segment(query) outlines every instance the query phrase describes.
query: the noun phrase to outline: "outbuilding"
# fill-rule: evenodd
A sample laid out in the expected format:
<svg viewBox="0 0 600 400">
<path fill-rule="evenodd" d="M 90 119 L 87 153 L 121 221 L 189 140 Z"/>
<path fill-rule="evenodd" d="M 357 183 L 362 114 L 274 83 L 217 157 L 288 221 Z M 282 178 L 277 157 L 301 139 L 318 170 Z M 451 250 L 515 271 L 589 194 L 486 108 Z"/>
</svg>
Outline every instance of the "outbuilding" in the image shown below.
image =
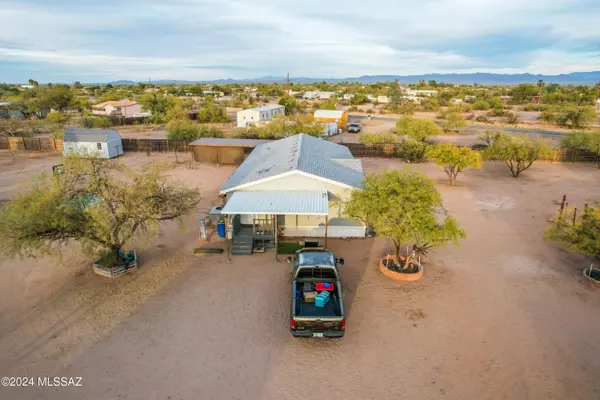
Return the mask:
<svg viewBox="0 0 600 400">
<path fill-rule="evenodd" d="M 247 139 L 227 138 L 201 138 L 189 144 L 194 161 L 201 162 L 228 164 L 241 164 L 255 147 L 261 144 L 270 142 L 270 140 Z"/>
<path fill-rule="evenodd" d="M 238 128 L 246 128 L 252 125 L 257 124 L 263 123 L 271 120 L 277 115 L 285 115 L 285 107 L 281 105 L 275 104 L 269 104 L 262 106 L 244 110 L 237 112 L 237 124 Z"/>
<path fill-rule="evenodd" d="M 122 139 L 117 131 L 105 129 L 69 129 L 64 133 L 63 142 L 64 149 L 63 154 L 66 156 L 74 155 L 85 156 L 92 156 L 100 158 L 113 158 L 123 154 L 123 148 Z"/>
<path fill-rule="evenodd" d="M 348 120 L 348 115 L 345 111 L 337 110 L 317 110 L 314 114 L 314 120 L 318 122 L 329 123 L 333 122 L 337 123 L 339 129 L 347 130 Z"/>
</svg>

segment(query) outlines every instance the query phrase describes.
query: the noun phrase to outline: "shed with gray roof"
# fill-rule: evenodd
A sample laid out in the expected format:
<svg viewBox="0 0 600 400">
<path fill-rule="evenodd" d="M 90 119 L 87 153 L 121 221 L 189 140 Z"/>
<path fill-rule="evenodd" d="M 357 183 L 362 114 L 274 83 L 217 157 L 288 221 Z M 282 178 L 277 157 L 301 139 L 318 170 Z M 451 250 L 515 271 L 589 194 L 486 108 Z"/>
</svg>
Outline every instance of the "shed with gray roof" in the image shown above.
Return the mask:
<svg viewBox="0 0 600 400">
<path fill-rule="evenodd" d="M 101 158 L 113 158 L 123 154 L 122 138 L 117 131 L 105 129 L 69 129 L 64 133 L 63 142 L 64 149 L 63 153 L 66 157 L 71 155 L 80 156 L 89 156 Z"/>
</svg>

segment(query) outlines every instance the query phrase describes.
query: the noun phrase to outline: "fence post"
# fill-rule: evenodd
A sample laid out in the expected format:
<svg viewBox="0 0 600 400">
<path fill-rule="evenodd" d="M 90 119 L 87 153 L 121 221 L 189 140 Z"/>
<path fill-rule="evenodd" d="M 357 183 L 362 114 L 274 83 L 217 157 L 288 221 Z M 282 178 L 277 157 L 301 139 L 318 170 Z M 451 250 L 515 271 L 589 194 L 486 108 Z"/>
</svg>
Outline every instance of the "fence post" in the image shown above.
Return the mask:
<svg viewBox="0 0 600 400">
<path fill-rule="evenodd" d="M 26 145 L 26 141 L 25 143 L 24 137 L 21 137 L 21 139 L 23 146 L 24 150 L 27 150 Z"/>
<path fill-rule="evenodd" d="M 38 138 L 38 143 L 39 151 L 43 150 L 40 148 L 42 148 L 41 143 L 41 138 Z"/>
</svg>

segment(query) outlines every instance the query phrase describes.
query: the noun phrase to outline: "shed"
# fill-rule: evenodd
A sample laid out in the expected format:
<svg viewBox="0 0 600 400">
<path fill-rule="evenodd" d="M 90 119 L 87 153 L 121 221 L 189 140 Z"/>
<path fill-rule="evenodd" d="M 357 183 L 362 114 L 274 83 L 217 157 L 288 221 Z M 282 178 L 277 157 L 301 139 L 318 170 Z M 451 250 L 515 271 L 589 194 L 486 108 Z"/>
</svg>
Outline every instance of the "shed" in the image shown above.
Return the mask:
<svg viewBox="0 0 600 400">
<path fill-rule="evenodd" d="M 270 140 L 247 139 L 231 138 L 202 138 L 190 143 L 190 147 L 194 161 L 203 162 L 229 164 L 241 164 L 254 148 L 259 145 L 270 142 Z"/>
<path fill-rule="evenodd" d="M 337 110 L 317 110 L 314 114 L 314 120 L 318 122 L 323 122 L 325 123 L 334 122 L 338 124 L 338 127 L 344 130 L 347 130 L 348 119 L 348 115 L 345 111 Z"/>
<path fill-rule="evenodd" d="M 122 138 L 117 131 L 105 129 L 68 129 L 65 133 L 63 139 L 64 150 L 63 153 L 66 156 L 73 155 L 86 156 L 95 156 L 101 158 L 113 158 L 123 154 Z"/>
</svg>

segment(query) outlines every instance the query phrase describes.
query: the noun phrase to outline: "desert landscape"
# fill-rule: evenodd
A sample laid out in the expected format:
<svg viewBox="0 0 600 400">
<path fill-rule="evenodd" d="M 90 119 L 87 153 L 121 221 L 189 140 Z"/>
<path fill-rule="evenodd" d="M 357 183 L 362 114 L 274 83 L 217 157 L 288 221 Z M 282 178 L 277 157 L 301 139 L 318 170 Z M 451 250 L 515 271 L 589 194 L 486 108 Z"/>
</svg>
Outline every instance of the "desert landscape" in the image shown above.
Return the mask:
<svg viewBox="0 0 600 400">
<path fill-rule="evenodd" d="M 395 282 L 378 272 L 378 259 L 392 251 L 390 242 L 382 238 L 329 240 L 329 248 L 347 261 L 341 269 L 347 315 L 346 337 L 339 340 L 322 341 L 295 339 L 289 333 L 289 266 L 282 257 L 276 262 L 272 252 L 228 259 L 225 255 L 191 255 L 198 242 L 198 218 L 217 202 L 218 190 L 235 168 L 187 162 L 176 165 L 174 155 L 127 153 L 120 160 L 135 169 L 150 161 L 170 161 L 172 178 L 201 189 L 203 198 L 196 211 L 187 217 L 183 231 L 172 221 L 164 225 L 158 238 L 140 251 L 141 269 L 113 280 L 94 275 L 89 261 L 74 245 L 62 254 L 62 265 L 52 258 L 0 260 L 0 376 L 82 376 L 83 387 L 57 388 L 0 388 L 3 398 L 35 399 L 124 398 L 160 398 L 299 399 L 309 386 L 342 398 L 553 399 L 591 399 L 600 397 L 599 373 L 600 325 L 595 317 L 600 301 L 597 293 L 583 281 L 582 270 L 590 261 L 582 256 L 568 253 L 543 239 L 543 231 L 565 193 L 572 204 L 591 204 L 600 197 L 600 176 L 594 165 L 538 162 L 518 179 L 511 178 L 503 164 L 488 161 L 481 170 L 464 172 L 455 188 L 448 185 L 444 172 L 432 164 L 406 164 L 397 160 L 362 158 L 365 172 L 403 168 L 416 169 L 435 180 L 446 207 L 466 230 L 468 237 L 458 245 L 437 249 L 425 258 L 425 276 L 420 282 Z M 0 152 L 0 197 L 6 200 L 19 194 L 31 174 L 48 173 L 62 158 L 55 154 Z M 213 231 L 211 241 L 219 243 Z"/>
</svg>

